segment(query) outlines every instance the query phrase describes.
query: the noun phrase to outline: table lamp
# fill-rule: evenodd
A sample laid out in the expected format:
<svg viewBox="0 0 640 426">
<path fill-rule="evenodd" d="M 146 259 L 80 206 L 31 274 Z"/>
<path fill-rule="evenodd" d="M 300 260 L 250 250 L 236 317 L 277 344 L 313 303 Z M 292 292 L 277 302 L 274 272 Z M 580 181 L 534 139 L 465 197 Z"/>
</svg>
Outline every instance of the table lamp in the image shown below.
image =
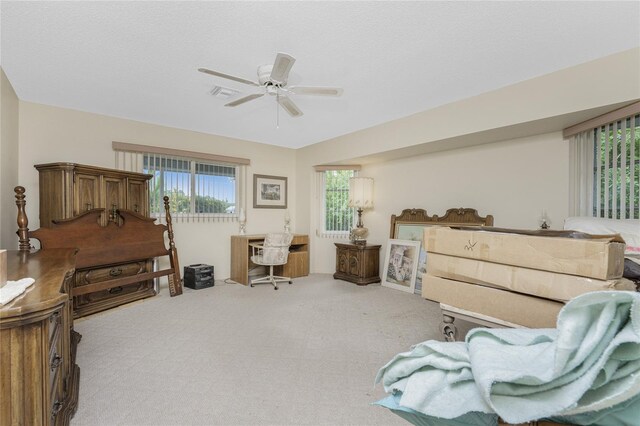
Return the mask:
<svg viewBox="0 0 640 426">
<path fill-rule="evenodd" d="M 363 210 L 373 208 L 373 179 L 365 177 L 355 177 L 349 179 L 349 194 L 348 207 L 357 208 L 358 218 L 356 228 L 352 229 L 350 233 L 350 239 L 354 244 L 365 245 L 368 234 L 368 229 L 363 225 L 362 218 L 362 214 Z"/>
</svg>

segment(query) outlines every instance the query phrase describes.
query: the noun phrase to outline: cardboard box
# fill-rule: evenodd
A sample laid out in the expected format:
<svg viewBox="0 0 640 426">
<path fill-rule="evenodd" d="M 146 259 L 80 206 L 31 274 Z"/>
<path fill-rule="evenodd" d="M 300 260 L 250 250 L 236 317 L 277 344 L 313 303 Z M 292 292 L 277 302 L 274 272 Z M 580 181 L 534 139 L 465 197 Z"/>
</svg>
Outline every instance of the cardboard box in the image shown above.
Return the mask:
<svg viewBox="0 0 640 426">
<path fill-rule="evenodd" d="M 635 284 L 630 280 L 623 278 L 612 280 L 599 280 L 591 278 L 545 271 L 451 256 L 434 253 L 427 253 L 427 270 L 430 275 L 479 285 L 483 285 L 565 302 L 581 294 L 592 291 L 613 290 L 622 290 L 635 291 Z"/>
<path fill-rule="evenodd" d="M 557 316 L 564 304 L 560 302 L 478 285 L 436 277 L 429 274 L 424 274 L 422 293 L 424 298 L 516 324 L 531 328 L 555 328 Z"/>
<path fill-rule="evenodd" d="M 601 238 L 585 239 L 530 235 L 487 231 L 482 228 L 475 230 L 465 230 L 442 227 L 426 227 L 424 233 L 424 243 L 427 252 L 442 254 L 509 265 L 606 280 L 621 278 L 623 272 L 625 243 L 618 236 L 605 236 Z"/>
</svg>

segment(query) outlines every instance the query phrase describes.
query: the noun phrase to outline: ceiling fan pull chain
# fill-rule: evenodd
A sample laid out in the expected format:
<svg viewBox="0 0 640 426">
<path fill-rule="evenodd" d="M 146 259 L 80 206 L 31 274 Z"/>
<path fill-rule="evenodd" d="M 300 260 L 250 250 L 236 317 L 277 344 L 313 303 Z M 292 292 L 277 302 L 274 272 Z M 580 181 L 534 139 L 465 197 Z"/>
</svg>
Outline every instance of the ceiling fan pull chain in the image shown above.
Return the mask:
<svg viewBox="0 0 640 426">
<path fill-rule="evenodd" d="M 276 128 L 279 129 L 279 88 L 280 87 L 276 86 L 276 96 L 277 100 L 276 105 L 277 115 Z"/>
</svg>

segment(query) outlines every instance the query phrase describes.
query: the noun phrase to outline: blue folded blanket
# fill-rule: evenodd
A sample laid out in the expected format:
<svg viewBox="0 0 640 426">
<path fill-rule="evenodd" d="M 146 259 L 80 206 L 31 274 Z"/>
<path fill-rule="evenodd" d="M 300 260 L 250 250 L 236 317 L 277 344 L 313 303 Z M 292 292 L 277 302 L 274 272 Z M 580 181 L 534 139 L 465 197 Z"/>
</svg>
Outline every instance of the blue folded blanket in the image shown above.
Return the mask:
<svg viewBox="0 0 640 426">
<path fill-rule="evenodd" d="M 427 341 L 414 346 L 411 351 L 398 354 L 377 373 L 376 382 L 382 382 L 386 391 L 393 396 L 378 402 L 415 424 L 432 425 L 497 424 L 497 416 L 511 423 L 521 423 L 544 418 L 577 424 L 621 425 L 630 424 L 640 425 L 640 293 L 617 291 L 588 293 L 571 300 L 559 314 L 556 329 L 474 329 L 469 332 L 465 342 L 450 343 Z M 625 419 L 637 419 L 636 423 L 627 423 Z"/>
</svg>

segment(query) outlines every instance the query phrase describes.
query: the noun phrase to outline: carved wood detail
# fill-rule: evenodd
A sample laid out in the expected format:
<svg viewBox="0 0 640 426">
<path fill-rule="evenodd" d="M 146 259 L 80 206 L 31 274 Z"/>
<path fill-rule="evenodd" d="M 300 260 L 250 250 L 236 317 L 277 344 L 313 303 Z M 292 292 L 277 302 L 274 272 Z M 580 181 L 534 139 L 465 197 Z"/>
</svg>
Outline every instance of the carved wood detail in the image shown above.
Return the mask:
<svg viewBox="0 0 640 426">
<path fill-rule="evenodd" d="M 100 226 L 99 221 L 104 209 L 93 209 L 73 218 L 52 221 L 51 227 L 28 232 L 28 220 L 24 211 L 24 187 L 15 187 L 18 210 L 18 216 L 22 232 L 26 234 L 26 247 L 30 245 L 29 238 L 35 238 L 40 241 L 42 249 L 65 248 L 74 248 L 79 250 L 76 259 L 76 267 L 80 269 L 91 268 L 95 269 L 115 265 L 140 261 L 161 256 L 169 256 L 170 268 L 155 272 L 148 271 L 136 276 L 119 277 L 120 274 L 113 273 L 109 279 L 96 283 L 76 287 L 71 291 L 74 296 L 94 291 L 106 290 L 165 275 L 169 275 L 171 296 L 180 295 L 182 290 L 177 254 L 172 229 L 169 235 L 169 249 L 165 248 L 164 233 L 170 229 L 171 219 L 167 200 L 165 204 L 168 225 L 154 224 L 155 219 L 145 217 L 132 211 L 116 210 L 116 219 L 105 226 Z"/>
<path fill-rule="evenodd" d="M 488 215 L 484 217 L 480 216 L 476 209 L 466 208 L 452 208 L 447 210 L 445 214 L 441 217 L 437 215 L 429 215 L 426 210 L 413 208 L 414 209 L 405 209 L 398 215 L 391 215 L 390 238 L 396 238 L 396 225 L 400 223 L 435 225 L 441 225 L 445 226 L 452 225 L 468 225 L 493 226 L 494 219 L 492 215 Z"/>
</svg>

